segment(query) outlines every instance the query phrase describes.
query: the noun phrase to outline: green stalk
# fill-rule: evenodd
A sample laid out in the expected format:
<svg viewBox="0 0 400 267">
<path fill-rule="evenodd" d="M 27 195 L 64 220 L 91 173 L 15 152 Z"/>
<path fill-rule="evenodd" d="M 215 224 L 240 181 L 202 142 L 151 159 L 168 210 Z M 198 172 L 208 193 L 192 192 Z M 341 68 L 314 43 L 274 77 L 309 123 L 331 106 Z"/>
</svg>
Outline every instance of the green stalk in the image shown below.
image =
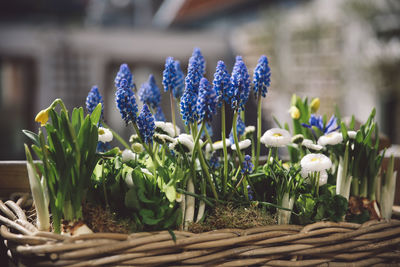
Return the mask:
<svg viewBox="0 0 400 267">
<path fill-rule="evenodd" d="M 236 148 L 236 151 L 238 155 L 239 161 L 239 166 L 241 166 L 243 161 L 243 154 L 242 156 L 241 152 L 239 148 L 239 145 L 237 133 L 237 127 L 238 111 L 235 111 L 233 119 L 233 124 L 232 129 L 233 127 L 233 135 Z"/>
<path fill-rule="evenodd" d="M 126 149 L 131 150 L 131 148 L 127 142 L 126 144 L 126 141 L 116 132 L 111 128 L 104 122 L 102 122 L 104 126 L 110 130 L 115 138 L 123 145 Z"/>
<path fill-rule="evenodd" d="M 174 99 L 173 94 L 171 89 L 170 92 L 170 102 L 171 110 L 172 120 L 174 128 L 174 134 L 176 137 L 177 133 L 176 127 L 175 110 Z"/>
<path fill-rule="evenodd" d="M 254 170 L 258 170 L 257 169 L 259 163 L 260 149 L 260 142 L 262 127 L 261 108 L 261 92 L 259 92 L 258 97 L 258 101 L 257 106 L 258 104 L 257 111 L 257 143 L 256 152 L 256 156 L 254 164 L 255 167 Z"/>
<path fill-rule="evenodd" d="M 210 147 L 211 147 L 211 151 L 214 151 L 213 144 L 211 137 L 207 129 L 207 127 L 204 128 L 204 129 L 206 136 L 209 141 Z"/>
<path fill-rule="evenodd" d="M 225 112 L 225 102 L 222 103 L 221 112 L 221 130 L 223 146 L 224 161 L 223 174 L 223 195 L 225 195 L 227 190 L 227 186 L 228 168 L 227 147 L 226 144 L 226 131 Z"/>
<path fill-rule="evenodd" d="M 214 183 L 213 183 L 210 175 L 208 169 L 208 167 L 204 159 L 204 157 L 200 146 L 198 145 L 201 133 L 203 130 L 205 126 L 205 121 L 203 121 L 201 125 L 200 129 L 197 133 L 197 129 L 196 125 L 192 125 L 192 135 L 195 134 L 194 147 L 193 155 L 194 157 L 195 150 L 197 150 L 200 163 L 208 181 L 212 190 L 212 192 L 214 196 L 214 198 L 218 200 L 218 196 L 215 187 Z M 195 162 L 193 157 L 193 164 Z"/>
<path fill-rule="evenodd" d="M 140 134 L 140 132 L 136 123 L 132 123 L 133 126 L 138 136 L 140 142 L 144 147 L 147 152 L 150 156 L 154 164 L 155 169 L 157 169 L 160 165 L 157 159 L 154 155 L 152 150 L 148 145 L 144 143 L 142 138 Z"/>
</svg>

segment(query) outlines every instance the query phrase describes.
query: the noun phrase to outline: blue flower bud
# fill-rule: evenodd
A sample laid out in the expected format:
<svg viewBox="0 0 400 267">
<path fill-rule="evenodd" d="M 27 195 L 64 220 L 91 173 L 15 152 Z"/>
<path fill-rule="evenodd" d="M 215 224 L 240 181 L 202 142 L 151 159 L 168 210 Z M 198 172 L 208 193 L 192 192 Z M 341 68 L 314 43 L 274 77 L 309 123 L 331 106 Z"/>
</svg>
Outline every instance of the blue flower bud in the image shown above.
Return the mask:
<svg viewBox="0 0 400 267">
<path fill-rule="evenodd" d="M 142 138 L 145 143 L 152 143 L 155 130 L 155 127 L 154 118 L 147 105 L 148 104 L 144 104 L 142 109 L 137 119 L 137 124 L 139 131 L 140 134 Z"/>
<path fill-rule="evenodd" d="M 130 88 L 126 79 L 122 79 L 116 92 L 116 104 L 119 111 L 121 115 L 123 120 L 125 121 L 126 125 L 130 122 L 136 122 L 138 109 L 136 102 L 135 96 L 133 92 Z"/>
<path fill-rule="evenodd" d="M 156 108 L 156 112 L 154 116 L 156 121 L 161 121 L 165 122 L 166 120 L 165 116 L 162 110 L 161 106 L 159 106 Z"/>
<path fill-rule="evenodd" d="M 268 60 L 266 56 L 262 55 L 259 60 L 257 65 L 254 71 L 253 77 L 254 89 L 255 96 L 257 97 L 259 93 L 260 93 L 262 97 L 265 97 L 268 90 L 267 90 L 270 85 L 270 76 L 271 74 L 270 69 L 268 65 Z"/>
<path fill-rule="evenodd" d="M 230 76 L 223 61 L 218 61 L 216 69 L 216 71 L 214 74 L 213 87 L 216 92 L 217 96 L 217 103 L 218 107 L 220 107 L 223 101 L 230 104 L 231 100 L 231 96 L 228 94 L 231 92 L 230 89 L 231 84 L 230 83 Z"/>
<path fill-rule="evenodd" d="M 212 120 L 212 116 L 216 113 L 216 94 L 214 90 L 206 78 L 202 78 L 200 82 L 199 93 L 197 99 L 197 108 L 198 118 L 199 122 L 204 121 L 202 120 L 211 121 Z"/>
<path fill-rule="evenodd" d="M 136 87 L 133 80 L 133 76 L 127 64 L 125 63 L 123 64 L 121 64 L 120 69 L 115 78 L 115 87 L 118 88 L 120 87 L 120 83 L 124 78 L 127 82 L 128 86 L 131 90 L 136 90 Z"/>
<path fill-rule="evenodd" d="M 242 111 L 240 110 L 244 110 L 244 107 L 248 99 L 250 91 L 250 81 L 248 71 L 246 66 L 241 57 L 237 55 L 235 64 L 232 73 L 230 81 L 231 83 L 230 93 L 227 95 L 232 95 L 231 100 L 231 105 L 232 109 Z"/>
<path fill-rule="evenodd" d="M 86 105 L 87 111 L 91 114 L 97 106 L 100 102 L 102 106 L 101 116 L 102 120 L 104 116 L 104 104 L 102 96 L 101 96 L 97 86 L 93 86 L 88 94 L 87 98 L 86 99 Z"/>
<path fill-rule="evenodd" d="M 161 95 L 160 90 L 157 85 L 155 79 L 153 75 L 150 75 L 148 81 L 145 83 L 143 83 L 139 91 L 139 99 L 144 103 L 148 105 L 153 108 L 156 108 L 159 104 L 161 99 Z"/>
<path fill-rule="evenodd" d="M 245 155 L 244 160 L 242 163 L 242 167 L 241 172 L 243 174 L 250 174 L 253 170 L 254 165 L 253 164 L 251 161 L 251 156 L 249 155 Z"/>
</svg>

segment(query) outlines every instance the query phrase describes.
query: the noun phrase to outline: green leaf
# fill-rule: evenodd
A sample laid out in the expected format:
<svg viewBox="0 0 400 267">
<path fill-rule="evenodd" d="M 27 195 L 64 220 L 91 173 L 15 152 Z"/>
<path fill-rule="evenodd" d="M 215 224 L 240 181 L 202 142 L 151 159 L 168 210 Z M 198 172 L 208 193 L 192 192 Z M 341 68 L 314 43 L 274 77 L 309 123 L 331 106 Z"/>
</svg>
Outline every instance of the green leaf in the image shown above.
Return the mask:
<svg viewBox="0 0 400 267">
<path fill-rule="evenodd" d="M 124 202 L 126 207 L 131 208 L 136 210 L 140 210 L 141 208 L 140 204 L 135 188 L 130 188 L 125 195 L 125 199 Z"/>
<path fill-rule="evenodd" d="M 142 218 L 143 223 L 147 224 L 148 225 L 155 225 L 159 223 L 162 219 L 163 218 L 154 218 L 154 212 L 151 210 L 145 209 L 141 209 L 139 212 L 139 213 Z"/>
<path fill-rule="evenodd" d="M 101 115 L 102 107 L 101 103 L 99 103 L 93 111 L 91 115 L 90 114 L 90 119 L 92 123 L 92 124 L 97 125 L 98 125 Z"/>
<path fill-rule="evenodd" d="M 28 138 L 32 140 L 32 141 L 35 145 L 40 146 L 40 143 L 39 138 L 37 134 L 28 130 L 22 130 L 22 131 Z"/>
<path fill-rule="evenodd" d="M 167 185 L 164 191 L 168 200 L 171 202 L 174 202 L 176 198 L 176 190 L 174 186 L 173 185 L 169 185 L 168 187 Z"/>
</svg>

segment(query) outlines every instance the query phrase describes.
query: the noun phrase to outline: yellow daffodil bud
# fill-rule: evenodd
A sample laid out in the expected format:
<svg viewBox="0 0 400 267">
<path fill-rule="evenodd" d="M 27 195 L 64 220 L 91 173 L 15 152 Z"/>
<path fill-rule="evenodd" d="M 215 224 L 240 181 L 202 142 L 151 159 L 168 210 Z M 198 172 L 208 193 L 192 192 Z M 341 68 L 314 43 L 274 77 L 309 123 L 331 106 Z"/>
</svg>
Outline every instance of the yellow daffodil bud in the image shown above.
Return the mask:
<svg viewBox="0 0 400 267">
<path fill-rule="evenodd" d="M 138 143 L 133 143 L 131 147 L 132 147 L 132 149 L 134 152 L 139 154 L 139 153 L 143 152 L 144 148 L 142 144 Z"/>
<path fill-rule="evenodd" d="M 289 111 L 290 114 L 293 119 L 299 119 L 301 114 L 300 115 L 300 111 L 296 106 L 292 106 Z"/>
<path fill-rule="evenodd" d="M 320 99 L 318 98 L 314 98 L 311 102 L 310 106 L 311 110 L 312 113 L 316 113 L 318 110 L 320 106 Z"/>
<path fill-rule="evenodd" d="M 37 122 L 41 123 L 41 126 L 44 126 L 47 122 L 49 118 L 49 112 L 50 108 L 46 108 L 48 109 L 42 110 L 36 115 L 35 120 Z"/>
</svg>

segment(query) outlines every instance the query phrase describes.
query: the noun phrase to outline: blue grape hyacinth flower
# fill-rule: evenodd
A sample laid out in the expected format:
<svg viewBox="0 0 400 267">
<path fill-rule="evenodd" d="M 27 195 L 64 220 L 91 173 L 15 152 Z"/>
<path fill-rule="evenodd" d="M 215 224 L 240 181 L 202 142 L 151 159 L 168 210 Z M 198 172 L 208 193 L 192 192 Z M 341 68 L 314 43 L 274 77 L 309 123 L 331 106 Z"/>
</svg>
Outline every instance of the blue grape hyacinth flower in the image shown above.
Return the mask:
<svg viewBox="0 0 400 267">
<path fill-rule="evenodd" d="M 185 85 L 185 81 L 184 83 L 185 77 L 183 71 L 181 70 L 180 63 L 177 59 L 175 62 L 175 69 L 176 73 L 175 86 L 173 89 L 173 95 L 175 99 L 179 99 L 182 96 Z"/>
<path fill-rule="evenodd" d="M 249 200 L 252 201 L 254 200 L 254 193 L 250 185 L 247 185 L 248 197 Z"/>
<path fill-rule="evenodd" d="M 165 122 L 166 120 L 165 116 L 162 110 L 161 106 L 159 106 L 156 108 L 156 112 L 154 116 L 156 121 L 161 121 Z"/>
<path fill-rule="evenodd" d="M 161 95 L 160 90 L 156 83 L 154 76 L 151 73 L 147 82 L 143 83 L 139 91 L 139 99 L 144 103 L 148 105 L 152 108 L 156 108 L 159 104 L 161 99 Z"/>
<path fill-rule="evenodd" d="M 202 120 L 211 121 L 212 120 L 212 116 L 216 113 L 216 95 L 215 91 L 211 86 L 211 85 L 206 78 L 202 78 L 200 82 L 198 98 L 197 96 L 197 108 L 198 118 L 199 122 L 204 121 Z"/>
<path fill-rule="evenodd" d="M 270 69 L 268 65 L 268 60 L 266 56 L 262 55 L 258 61 L 258 63 L 254 71 L 253 77 L 254 89 L 255 96 L 258 97 L 258 94 L 261 94 L 262 97 L 266 97 L 266 94 L 270 85 L 270 78 L 271 74 Z"/>
<path fill-rule="evenodd" d="M 104 117 L 104 104 L 103 99 L 99 91 L 97 86 L 95 85 L 90 90 L 86 99 L 86 107 L 87 111 L 91 114 L 97 106 L 100 102 L 102 106 L 101 119 L 105 118 Z"/>
<path fill-rule="evenodd" d="M 164 92 L 173 91 L 176 85 L 176 72 L 175 61 L 173 57 L 168 57 L 166 60 L 165 64 L 165 68 L 163 72 L 163 78 L 162 83 L 164 87 Z"/>
<path fill-rule="evenodd" d="M 127 82 L 128 86 L 131 90 L 136 90 L 136 87 L 133 80 L 133 76 L 127 64 L 125 63 L 123 64 L 121 64 L 120 68 L 116 76 L 114 81 L 115 83 L 115 87 L 118 88 L 120 87 L 120 83 L 124 78 Z"/>
<path fill-rule="evenodd" d="M 248 99 L 250 91 L 250 77 L 246 66 L 241 56 L 237 56 L 235 64 L 232 73 L 230 81 L 231 82 L 231 86 L 229 95 L 232 95 L 231 104 L 232 109 L 240 111 L 243 110 L 246 103 Z"/>
<path fill-rule="evenodd" d="M 245 155 L 244 160 L 242 163 L 242 167 L 241 172 L 243 174 L 250 174 L 253 170 L 254 165 L 253 164 L 251 160 L 251 156 L 249 155 Z"/>
<path fill-rule="evenodd" d="M 130 122 L 131 122 L 135 123 L 137 119 L 137 115 L 138 109 L 136 102 L 135 96 L 133 92 L 130 88 L 126 79 L 122 79 L 116 92 L 116 104 L 119 111 L 121 115 L 123 120 L 125 121 L 126 125 Z"/>
<path fill-rule="evenodd" d="M 181 98 L 181 106 L 180 106 L 182 118 L 186 125 L 193 123 L 197 121 L 197 105 L 196 107 L 197 102 L 198 90 L 200 79 L 201 77 L 199 73 L 199 67 L 198 63 L 194 58 L 190 58 L 189 62 L 188 71 L 187 75 L 185 79 L 185 89 Z"/>
<path fill-rule="evenodd" d="M 230 76 L 223 61 L 218 61 L 215 73 L 214 74 L 213 87 L 216 92 L 217 96 L 217 106 L 221 108 L 222 101 L 226 101 L 224 102 L 229 104 L 232 96 L 231 94 L 230 96 L 231 90 L 229 90 L 231 85 L 230 82 Z"/>
<path fill-rule="evenodd" d="M 137 119 L 137 124 L 139 131 L 140 134 L 144 142 L 148 144 L 152 143 L 155 130 L 154 116 L 153 116 L 148 107 L 147 104 L 144 104 L 142 109 Z"/>
<path fill-rule="evenodd" d="M 202 77 L 205 73 L 205 71 L 206 65 L 205 60 L 202 54 L 200 49 L 196 47 L 196 49 L 195 47 L 192 54 L 192 58 L 196 60 L 199 66 L 199 70 Z"/>
</svg>

